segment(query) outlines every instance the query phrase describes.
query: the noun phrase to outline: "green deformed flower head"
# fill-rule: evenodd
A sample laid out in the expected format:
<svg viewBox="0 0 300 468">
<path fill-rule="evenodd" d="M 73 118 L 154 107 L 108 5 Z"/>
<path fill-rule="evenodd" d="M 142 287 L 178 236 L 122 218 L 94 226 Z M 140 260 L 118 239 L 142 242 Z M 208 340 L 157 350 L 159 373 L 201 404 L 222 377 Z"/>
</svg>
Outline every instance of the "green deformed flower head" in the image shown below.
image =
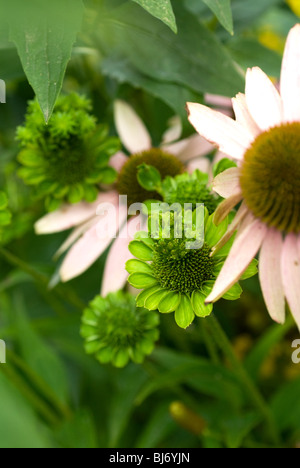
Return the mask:
<svg viewBox="0 0 300 468">
<path fill-rule="evenodd" d="M 99 183 L 112 183 L 116 177 L 116 172 L 108 166 L 110 156 L 117 152 L 120 147 L 119 139 L 108 136 L 108 128 L 104 125 L 97 125 L 96 119 L 91 113 L 91 101 L 74 93 L 70 95 L 59 98 L 48 126 L 44 121 L 43 115 L 36 100 L 29 103 L 24 126 L 18 128 L 17 135 L 21 149 L 18 158 L 23 167 L 19 170 L 19 174 L 28 185 L 35 186 L 38 196 L 46 199 L 46 206 L 50 211 L 58 208 L 62 202 L 76 203 L 82 200 L 93 202 L 97 197 Z"/>
<path fill-rule="evenodd" d="M 82 319 L 81 334 L 85 340 L 85 349 L 88 354 L 94 354 L 97 359 L 102 363 L 106 363 L 110 362 L 117 367 L 124 367 L 131 360 L 136 363 L 142 363 L 147 355 L 152 353 L 155 343 L 159 337 L 159 315 L 155 312 L 142 308 L 136 306 L 135 298 L 131 295 L 124 292 L 120 291 L 116 293 L 111 293 L 105 298 L 98 296 L 91 302 L 89 306 L 84 312 Z"/>
<path fill-rule="evenodd" d="M 204 242 L 194 236 L 194 248 L 187 248 L 193 240 L 190 235 L 186 237 L 184 229 L 182 238 L 175 238 L 172 229 L 169 238 L 164 237 L 164 229 L 159 230 L 156 238 L 150 238 L 148 233 L 142 232 L 137 234 L 135 240 L 130 243 L 129 250 L 137 258 L 127 261 L 126 268 L 130 275 L 128 281 L 133 287 L 144 290 L 137 296 L 137 306 L 144 307 L 150 310 L 158 310 L 162 313 L 175 312 L 175 320 L 180 327 L 185 328 L 191 324 L 195 317 L 206 317 L 212 312 L 213 304 L 206 305 L 205 300 L 210 293 L 232 245 L 232 241 L 227 244 L 212 257 L 212 249 L 224 235 L 228 226 L 228 219 L 226 219 L 217 227 L 213 222 L 213 217 L 205 208 L 204 227 Z M 237 283 L 222 297 L 229 300 L 234 300 L 239 298 L 242 292 L 241 286 Z M 246 279 L 257 273 L 256 261 L 254 260 L 241 279 Z"/>
</svg>

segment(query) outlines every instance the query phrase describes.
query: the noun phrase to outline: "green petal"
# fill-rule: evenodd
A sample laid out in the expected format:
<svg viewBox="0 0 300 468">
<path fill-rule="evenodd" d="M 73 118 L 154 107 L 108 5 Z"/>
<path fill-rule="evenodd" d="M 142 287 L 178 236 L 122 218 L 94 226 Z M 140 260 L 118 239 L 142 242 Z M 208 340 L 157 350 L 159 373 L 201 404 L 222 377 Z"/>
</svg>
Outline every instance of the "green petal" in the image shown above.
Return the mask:
<svg viewBox="0 0 300 468">
<path fill-rule="evenodd" d="M 6 226 L 10 224 L 12 218 L 12 214 L 7 210 L 0 212 L 0 226 Z"/>
<path fill-rule="evenodd" d="M 134 273 L 129 276 L 128 281 L 132 286 L 138 289 L 143 289 L 148 287 L 153 286 L 157 283 L 157 281 L 154 277 L 144 273 Z"/>
<path fill-rule="evenodd" d="M 87 354 L 94 354 L 98 352 L 101 347 L 101 342 L 98 341 L 100 340 L 93 340 L 95 341 L 87 342 L 85 343 L 84 347 Z"/>
<path fill-rule="evenodd" d="M 100 170 L 99 173 L 100 178 L 98 181 L 105 184 L 111 184 L 115 182 L 117 177 L 117 173 L 116 170 L 110 167 L 106 167 L 106 168 Z"/>
<path fill-rule="evenodd" d="M 95 201 L 97 198 L 99 192 L 95 186 L 89 185 L 84 185 L 84 198 L 87 202 L 91 203 Z"/>
<path fill-rule="evenodd" d="M 145 301 L 144 307 L 148 309 L 149 310 L 157 310 L 160 303 L 169 293 L 168 291 L 164 290 L 160 290 L 156 292 L 148 297 Z"/>
<path fill-rule="evenodd" d="M 61 201 L 60 199 L 55 199 L 48 197 L 45 201 L 45 205 L 47 210 L 50 212 L 55 211 L 60 207 L 62 202 Z"/>
<path fill-rule="evenodd" d="M 96 358 L 101 362 L 99 363 L 107 363 L 111 361 L 113 357 L 113 352 L 114 352 L 112 348 L 107 347 L 101 350 L 96 354 Z"/>
<path fill-rule="evenodd" d="M 77 184 L 77 185 L 72 186 L 69 191 L 68 197 L 68 201 L 73 204 L 75 204 L 79 202 L 83 199 L 84 195 L 84 190 L 81 184 Z"/>
<path fill-rule="evenodd" d="M 112 359 L 112 361 L 113 365 L 119 368 L 123 368 L 124 367 L 128 364 L 129 358 L 129 354 L 127 350 L 119 350 Z"/>
<path fill-rule="evenodd" d="M 240 279 L 243 280 L 245 280 L 254 276 L 258 273 L 258 261 L 255 259 L 253 259 L 251 263 L 244 273 L 241 277 Z"/>
<path fill-rule="evenodd" d="M 156 285 L 146 289 L 139 294 L 136 299 L 136 303 L 137 307 L 144 307 L 145 301 L 149 296 L 161 289 L 160 285 L 156 284 Z"/>
<path fill-rule="evenodd" d="M 141 273 L 152 274 L 152 269 L 150 265 L 142 261 L 134 259 L 130 259 L 132 260 L 127 261 L 125 266 L 126 270 L 129 274 L 137 272 Z"/>
<path fill-rule="evenodd" d="M 213 305 L 211 304 L 205 305 L 205 301 L 206 297 L 204 294 L 199 291 L 194 291 L 192 295 L 191 300 L 195 314 L 197 316 L 202 318 L 210 315 L 213 309 Z"/>
<path fill-rule="evenodd" d="M 179 305 L 181 298 L 181 297 L 180 293 L 174 292 L 169 292 L 168 294 L 159 304 L 158 310 L 162 313 L 167 313 L 174 312 L 177 308 Z"/>
<path fill-rule="evenodd" d="M 135 240 L 129 243 L 129 251 L 137 258 L 144 261 L 151 261 L 153 258 L 153 252 L 151 248 L 147 246 L 144 242 Z"/>
<path fill-rule="evenodd" d="M 195 316 L 191 302 L 189 296 L 188 298 L 185 294 L 181 296 L 181 299 L 180 303 L 175 312 L 175 320 L 178 326 L 182 328 L 186 328 L 191 324 L 194 319 Z"/>
<path fill-rule="evenodd" d="M 41 166 L 45 163 L 43 156 L 40 155 L 37 151 L 31 150 L 25 150 L 18 154 L 18 161 L 26 166 L 31 167 L 36 167 Z"/>
<path fill-rule="evenodd" d="M 4 192 L 0 192 L 0 210 L 4 210 L 8 205 L 8 201 L 7 196 Z"/>
<path fill-rule="evenodd" d="M 222 296 L 224 299 L 229 300 L 235 300 L 239 299 L 243 291 L 239 283 L 236 283 L 227 293 Z"/>
<path fill-rule="evenodd" d="M 214 214 L 208 218 L 206 225 L 205 232 L 205 241 L 210 247 L 214 247 L 224 235 L 226 233 L 228 226 L 228 218 L 227 218 L 221 223 L 217 226 L 214 224 L 213 220 Z"/>
</svg>

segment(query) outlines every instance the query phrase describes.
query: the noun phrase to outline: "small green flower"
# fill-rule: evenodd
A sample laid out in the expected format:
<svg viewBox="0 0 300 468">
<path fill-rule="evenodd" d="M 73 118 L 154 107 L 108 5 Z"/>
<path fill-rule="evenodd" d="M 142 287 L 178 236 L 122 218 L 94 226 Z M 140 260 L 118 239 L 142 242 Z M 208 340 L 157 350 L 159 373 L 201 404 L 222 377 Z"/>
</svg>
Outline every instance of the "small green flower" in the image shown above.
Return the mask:
<svg viewBox="0 0 300 468">
<path fill-rule="evenodd" d="M 74 93 L 67 96 L 62 96 L 58 100 L 48 125 L 45 124 L 43 115 L 36 100 L 29 103 L 24 126 L 18 127 L 17 134 L 21 149 L 18 158 L 23 167 L 17 172 L 27 185 L 34 186 L 38 197 L 45 198 L 46 207 L 50 211 L 57 209 L 64 202 L 75 203 L 85 200 L 92 203 L 97 197 L 100 183 L 109 184 L 116 180 L 116 171 L 108 166 L 109 158 L 120 149 L 119 139 L 108 136 L 108 128 L 104 125 L 98 125 L 95 118 L 91 113 L 91 101 Z"/>
<path fill-rule="evenodd" d="M 205 301 L 212 289 L 216 279 L 226 259 L 233 241 L 232 240 L 214 255 L 212 257 L 212 249 L 224 235 L 228 226 L 228 217 L 217 227 L 213 222 L 213 217 L 205 208 L 204 227 L 204 242 L 197 237 L 186 236 L 186 230 L 181 238 L 174 234 L 176 229 L 172 230 L 170 238 L 164 237 L 165 231 L 161 228 L 153 239 L 145 232 L 138 233 L 129 246 L 129 250 L 137 258 L 127 261 L 126 269 L 130 275 L 128 281 L 133 287 L 144 290 L 137 296 L 137 306 L 165 313 L 175 312 L 175 321 L 180 327 L 185 328 L 189 326 L 196 316 L 205 317 L 211 314 L 213 308 L 212 304 L 205 305 Z M 240 284 L 236 283 L 222 298 L 229 300 L 236 300 L 241 296 L 242 290 Z M 257 262 L 254 260 L 241 279 L 247 279 L 257 273 Z M 199 248 L 187 248 L 187 242 L 198 241 Z M 149 222 L 151 225 L 151 216 Z"/>
<path fill-rule="evenodd" d="M 9 210 L 8 209 L 8 200 L 6 194 L 2 191 L 0 191 L 0 243 L 2 240 L 5 226 L 9 225 L 11 221 L 11 214 Z"/>
<path fill-rule="evenodd" d="M 88 308 L 84 311 L 82 319 L 81 334 L 85 341 L 85 349 L 88 354 L 94 354 L 101 364 L 110 362 L 117 367 L 125 367 L 131 359 L 134 363 L 142 363 L 147 355 L 151 354 L 154 348 L 155 343 L 159 337 L 159 315 L 155 312 L 142 308 L 137 307 L 133 296 L 128 293 L 120 291 L 116 293 L 111 293 L 105 298 L 98 296 L 90 303 Z"/>
</svg>

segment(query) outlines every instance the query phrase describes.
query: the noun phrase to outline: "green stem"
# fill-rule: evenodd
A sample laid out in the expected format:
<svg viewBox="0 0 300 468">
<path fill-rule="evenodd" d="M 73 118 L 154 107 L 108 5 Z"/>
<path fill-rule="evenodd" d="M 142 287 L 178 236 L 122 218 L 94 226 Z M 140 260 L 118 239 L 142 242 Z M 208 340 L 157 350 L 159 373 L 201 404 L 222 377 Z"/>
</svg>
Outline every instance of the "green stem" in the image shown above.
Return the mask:
<svg viewBox="0 0 300 468">
<path fill-rule="evenodd" d="M 275 445 L 279 443 L 279 437 L 273 415 L 263 397 L 259 391 L 236 355 L 234 350 L 227 336 L 223 330 L 219 322 L 215 316 L 212 313 L 211 316 L 206 319 L 210 327 L 211 332 L 215 339 L 215 340 L 219 347 L 227 357 L 240 380 L 252 401 L 264 418 L 268 426 L 269 432 Z"/>
</svg>

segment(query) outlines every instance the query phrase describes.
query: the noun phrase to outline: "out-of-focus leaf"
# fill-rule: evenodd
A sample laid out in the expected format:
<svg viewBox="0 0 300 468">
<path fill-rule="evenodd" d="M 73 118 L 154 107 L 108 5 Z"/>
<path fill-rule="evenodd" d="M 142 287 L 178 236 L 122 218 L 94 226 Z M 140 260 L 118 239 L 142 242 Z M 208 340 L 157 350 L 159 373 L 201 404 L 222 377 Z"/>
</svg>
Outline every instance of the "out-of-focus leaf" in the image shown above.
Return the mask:
<svg viewBox="0 0 300 468">
<path fill-rule="evenodd" d="M 173 32 L 177 33 L 177 29 L 175 16 L 172 7 L 171 0 L 132 0 L 141 6 L 152 15 L 157 18 L 164 22 Z"/>
<path fill-rule="evenodd" d="M 280 0 L 262 0 L 258 1 L 248 0 L 232 0 L 232 11 L 235 29 L 241 29 L 246 27 L 254 22 L 255 20 L 260 18 L 263 13 L 273 6 L 283 2 Z"/>
<path fill-rule="evenodd" d="M 213 396 L 237 405 L 241 404 L 243 397 L 238 381 L 232 373 L 222 366 L 214 365 L 205 359 L 192 356 L 186 356 L 163 349 L 156 349 L 151 357 L 154 361 L 162 366 L 161 371 L 157 376 L 151 378 L 142 389 L 137 398 L 137 403 L 141 403 L 153 393 L 159 390 L 167 388 L 173 389 L 175 385 L 184 384 L 195 390 L 206 395 Z"/>
<path fill-rule="evenodd" d="M 66 67 L 71 55 L 72 48 L 81 25 L 83 10 L 82 0 L 39 0 L 11 0 L 8 4 L 5 0 L 1 0 L 0 4 L 2 12 L 6 11 L 4 17 L 9 24 L 10 34 L 10 40 L 15 43 L 26 75 L 36 94 L 46 121 L 50 118 L 56 100 L 61 89 Z"/>
<path fill-rule="evenodd" d="M 279 54 L 265 47 L 253 38 L 242 38 L 240 37 L 227 43 L 227 47 L 232 56 L 241 67 L 246 70 L 247 68 L 257 66 L 270 76 L 279 78 L 281 66 L 281 58 Z"/>
<path fill-rule="evenodd" d="M 261 421 L 261 417 L 254 413 L 243 414 L 245 415 L 236 416 L 232 416 L 232 418 L 224 420 L 222 425 L 224 429 L 225 437 L 227 444 L 227 448 L 237 448 L 241 447 L 244 439 Z"/>
<path fill-rule="evenodd" d="M 176 36 L 159 21 L 153 18 L 133 4 L 126 4 L 112 11 L 103 12 L 98 25 L 98 33 L 101 45 L 107 55 L 120 54 L 125 57 L 142 73 L 154 79 L 183 85 L 199 93 L 206 92 L 231 96 L 244 89 L 244 80 L 230 56 L 214 34 L 210 31 L 190 13 L 183 9 L 179 1 L 174 7 L 178 23 L 178 32 Z"/>
<path fill-rule="evenodd" d="M 59 429 L 56 433 L 55 437 L 59 445 L 63 448 L 89 448 L 97 448 L 97 434 L 93 419 L 89 412 L 85 411 L 78 411 L 71 420 L 66 421 Z"/>
<path fill-rule="evenodd" d="M 140 72 L 132 65 L 128 59 L 116 56 L 110 56 L 102 61 L 102 70 L 103 74 L 115 79 L 121 83 L 127 83 L 136 88 L 142 89 L 155 97 L 160 99 L 164 102 L 178 115 L 183 119 L 186 119 L 186 102 L 201 102 L 202 98 L 201 95 L 191 90 L 184 86 L 173 83 L 169 83 L 155 80 Z"/>
<path fill-rule="evenodd" d="M 226 30 L 231 34 L 233 34 L 233 21 L 231 7 L 231 1 L 229 0 L 202 0 L 213 12 L 216 16 L 219 21 Z"/>
<path fill-rule="evenodd" d="M 0 408 L 0 448 L 51 448 L 51 443 L 47 438 L 46 431 L 44 431 L 41 424 L 30 407 L 16 389 L 11 384 L 4 375 L 0 371 L 0 399 L 1 403 Z"/>
<path fill-rule="evenodd" d="M 68 393 L 68 384 L 66 378 L 66 373 L 63 365 L 55 350 L 49 347 L 32 328 L 25 311 L 23 302 L 18 295 L 15 302 L 16 314 L 16 325 L 18 333 L 18 341 L 20 345 L 22 355 L 27 363 L 45 382 L 50 387 L 54 394 L 58 397 L 60 401 L 65 401 Z"/>
<path fill-rule="evenodd" d="M 300 429 L 300 407 L 299 403 L 300 385 L 300 378 L 295 380 L 282 386 L 275 395 L 272 400 L 271 405 L 271 409 L 272 409 L 279 428 L 279 429 L 284 430 L 292 428 Z"/>
<path fill-rule="evenodd" d="M 144 429 L 140 435 L 136 444 L 136 448 L 151 448 L 159 446 L 163 439 L 174 430 L 178 430 L 178 428 L 174 421 L 171 417 L 169 411 L 169 401 L 167 404 L 165 403 L 159 405 L 155 410 L 153 414 Z"/>
</svg>

